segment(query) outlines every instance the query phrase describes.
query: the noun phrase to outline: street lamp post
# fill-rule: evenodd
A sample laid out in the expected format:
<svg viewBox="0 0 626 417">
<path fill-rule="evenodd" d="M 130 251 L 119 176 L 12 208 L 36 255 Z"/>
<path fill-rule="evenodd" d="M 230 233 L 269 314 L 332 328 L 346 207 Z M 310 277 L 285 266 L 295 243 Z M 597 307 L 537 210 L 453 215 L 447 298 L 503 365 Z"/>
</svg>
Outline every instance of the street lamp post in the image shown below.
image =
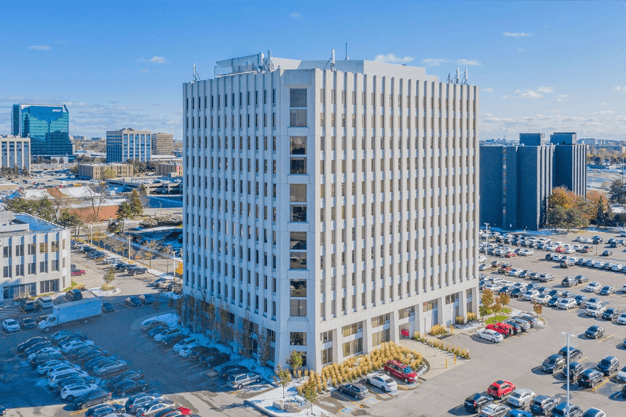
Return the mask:
<svg viewBox="0 0 626 417">
<path fill-rule="evenodd" d="M 489 226 L 491 224 L 487 223 L 484 223 L 486 227 L 486 236 L 485 234 L 486 238 L 484 239 L 488 240 Z"/>
<path fill-rule="evenodd" d="M 128 242 L 128 258 L 130 262 L 131 259 L 131 248 L 130 239 L 131 241 L 130 237 L 127 238 Z"/>
<path fill-rule="evenodd" d="M 566 367 L 567 373 L 566 371 L 567 387 L 567 397 L 566 401 L 567 407 L 566 406 L 567 414 L 569 416 L 570 406 L 570 352 L 570 336 L 575 336 L 563 331 L 562 334 L 566 335 L 567 341 L 567 354 Z"/>
</svg>

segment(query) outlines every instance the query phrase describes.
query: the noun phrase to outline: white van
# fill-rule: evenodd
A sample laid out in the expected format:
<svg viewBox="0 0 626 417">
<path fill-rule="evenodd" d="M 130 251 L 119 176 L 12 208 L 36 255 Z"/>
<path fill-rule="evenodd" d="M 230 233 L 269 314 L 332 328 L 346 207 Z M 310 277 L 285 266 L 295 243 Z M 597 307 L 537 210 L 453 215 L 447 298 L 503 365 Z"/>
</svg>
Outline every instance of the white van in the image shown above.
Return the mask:
<svg viewBox="0 0 626 417">
<path fill-rule="evenodd" d="M 37 303 L 41 309 L 49 308 L 52 308 L 54 305 L 52 298 L 49 296 L 42 296 L 37 299 Z"/>
</svg>

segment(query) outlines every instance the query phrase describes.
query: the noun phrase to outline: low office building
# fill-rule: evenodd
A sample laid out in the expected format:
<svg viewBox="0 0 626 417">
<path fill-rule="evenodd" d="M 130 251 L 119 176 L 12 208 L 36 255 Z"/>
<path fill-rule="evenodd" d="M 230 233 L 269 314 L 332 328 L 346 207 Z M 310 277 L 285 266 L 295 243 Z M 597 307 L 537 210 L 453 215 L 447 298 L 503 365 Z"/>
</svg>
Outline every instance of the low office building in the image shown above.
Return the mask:
<svg viewBox="0 0 626 417">
<path fill-rule="evenodd" d="M 0 143 L 2 150 L 2 157 L 0 161 L 0 168 L 16 169 L 22 172 L 30 170 L 30 160 L 31 156 L 30 147 L 30 138 L 8 135 L 4 136 L 0 136 Z"/>
<path fill-rule="evenodd" d="M 551 144 L 547 143 L 545 135 L 541 133 L 522 133 L 520 137 L 520 144 L 512 146 L 484 145 L 480 147 L 480 223 L 492 227 L 510 230 L 537 230 L 545 225 L 548 206 L 548 199 L 554 187 L 564 186 L 582 196 L 586 196 L 585 145 L 575 145 L 575 133 L 573 144 L 571 136 L 551 135 Z"/>
<path fill-rule="evenodd" d="M 128 164 L 78 164 L 78 177 L 82 178 L 100 180 L 106 177 L 112 178 L 133 176 L 133 166 Z M 112 176 L 105 175 L 105 171 L 109 171 Z"/>
<path fill-rule="evenodd" d="M 118 162 L 125 162 L 129 160 L 134 160 L 142 162 L 146 162 L 150 160 L 151 156 L 151 131 L 140 131 L 129 128 L 119 130 L 106 132 L 106 158 L 107 163 Z"/>
<path fill-rule="evenodd" d="M 0 242 L 2 246 L 2 279 L 0 283 L 0 301 L 13 299 L 25 295 L 33 296 L 60 291 L 69 286 L 71 281 L 70 263 L 70 231 L 62 227 L 27 214 L 20 214 L 9 212 L 0 212 Z"/>
<path fill-rule="evenodd" d="M 173 150 L 173 135 L 165 133 L 152 133 L 152 155 L 171 155 Z"/>
<path fill-rule="evenodd" d="M 157 176 L 183 176 L 183 165 L 174 163 L 166 163 L 157 165 Z"/>
</svg>

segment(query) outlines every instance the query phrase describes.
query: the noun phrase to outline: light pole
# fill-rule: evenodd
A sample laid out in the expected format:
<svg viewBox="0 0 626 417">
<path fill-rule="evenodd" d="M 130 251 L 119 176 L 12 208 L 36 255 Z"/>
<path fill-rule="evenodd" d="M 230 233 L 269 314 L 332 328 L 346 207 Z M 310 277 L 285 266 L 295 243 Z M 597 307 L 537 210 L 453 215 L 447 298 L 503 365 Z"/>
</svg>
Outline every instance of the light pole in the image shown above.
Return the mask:
<svg viewBox="0 0 626 417">
<path fill-rule="evenodd" d="M 566 402 L 567 406 L 566 408 L 567 410 L 567 414 L 569 417 L 570 405 L 570 353 L 570 336 L 575 336 L 570 334 L 566 332 L 562 332 L 562 334 L 566 335 L 567 341 L 567 356 L 566 365 L 567 373 L 566 371 L 567 387 L 567 398 Z"/>
<path fill-rule="evenodd" d="M 131 259 L 131 246 L 130 242 L 131 238 L 129 237 L 127 238 L 128 242 L 128 258 L 130 262 Z"/>
<path fill-rule="evenodd" d="M 487 223 L 484 223 L 486 227 L 486 235 L 485 240 L 488 240 L 489 236 L 488 237 L 489 229 L 489 225 L 491 224 Z"/>
</svg>

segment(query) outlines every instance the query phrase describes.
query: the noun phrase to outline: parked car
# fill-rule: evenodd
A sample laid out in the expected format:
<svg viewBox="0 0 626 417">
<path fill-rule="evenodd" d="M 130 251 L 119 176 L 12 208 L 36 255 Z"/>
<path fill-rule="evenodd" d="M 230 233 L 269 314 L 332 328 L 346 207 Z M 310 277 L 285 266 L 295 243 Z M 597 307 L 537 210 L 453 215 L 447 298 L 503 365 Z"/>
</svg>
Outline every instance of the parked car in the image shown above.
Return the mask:
<svg viewBox="0 0 626 417">
<path fill-rule="evenodd" d="M 502 404 L 492 403 L 485 406 L 480 412 L 479 417 L 504 417 L 511 409 L 507 406 Z"/>
<path fill-rule="evenodd" d="M 115 403 L 110 404 L 103 404 L 97 405 L 87 410 L 84 417 L 101 417 L 108 416 L 112 414 L 117 416 L 117 412 L 122 410 L 124 408 L 123 407 Z"/>
<path fill-rule="evenodd" d="M 383 373 L 379 373 L 367 376 L 366 381 L 367 383 L 376 387 L 380 389 L 385 392 L 393 392 L 397 391 L 397 383 L 391 378 Z"/>
<path fill-rule="evenodd" d="M 144 392 L 130 396 L 126 402 L 124 408 L 127 413 L 136 414 L 139 409 L 152 402 L 161 399 L 162 397 L 161 395 L 153 393 L 142 393 Z"/>
<path fill-rule="evenodd" d="M 611 320 L 611 321 L 615 319 L 619 316 L 620 312 L 620 309 L 612 307 L 606 309 L 602 315 L 602 319 L 607 320 Z"/>
<path fill-rule="evenodd" d="M 166 328 L 159 333 L 155 334 L 153 338 L 156 341 L 162 341 L 162 339 L 168 336 L 175 334 L 180 333 L 181 330 L 177 328 Z"/>
<path fill-rule="evenodd" d="M 585 314 L 589 316 L 596 317 L 601 317 L 604 312 L 606 309 L 606 307 L 601 305 L 591 305 L 585 310 Z"/>
<path fill-rule="evenodd" d="M 508 403 L 517 408 L 526 408 L 527 404 L 528 406 L 536 396 L 536 395 L 533 391 L 526 389 L 515 389 L 507 399 Z"/>
<path fill-rule="evenodd" d="M 471 413 L 480 413 L 481 409 L 492 402 L 492 397 L 481 393 L 475 393 L 465 398 L 464 405 L 465 409 Z"/>
<path fill-rule="evenodd" d="M 222 367 L 221 373 L 221 377 L 227 380 L 232 374 L 236 374 L 248 372 L 248 369 L 242 366 L 236 365 L 230 365 L 223 368 Z"/>
<path fill-rule="evenodd" d="M 613 254 L 614 253 L 610 250 L 606 250 L 600 255 L 603 256 L 612 256 Z"/>
<path fill-rule="evenodd" d="M 35 311 L 37 307 L 36 303 L 33 300 L 27 299 L 20 301 L 20 308 L 23 312 L 27 312 L 26 313 Z"/>
<path fill-rule="evenodd" d="M 83 299 L 82 293 L 78 290 L 77 289 L 68 290 L 65 294 L 66 299 L 71 302 L 74 301 L 78 301 Z"/>
<path fill-rule="evenodd" d="M 143 378 L 143 373 L 140 371 L 130 370 L 124 372 L 120 374 L 108 381 L 106 385 L 109 389 L 113 389 L 118 384 L 126 380 L 137 380 Z"/>
<path fill-rule="evenodd" d="M 581 364 L 577 362 L 570 362 L 569 367 L 569 375 L 570 381 L 577 381 L 579 377 L 583 370 L 582 364 Z M 562 371 L 562 375 L 566 378 L 567 378 L 568 371 L 568 367 L 564 367 Z"/>
<path fill-rule="evenodd" d="M 596 369 L 603 373 L 604 375 L 609 377 L 611 376 L 619 371 L 619 363 L 618 359 L 614 356 L 606 356 L 596 365 Z"/>
<path fill-rule="evenodd" d="M 241 373 L 232 375 L 229 376 L 227 383 L 228 386 L 233 389 L 240 389 L 244 386 L 254 383 L 259 383 L 262 379 L 261 375 L 255 372 L 249 372 L 245 373 Z"/>
<path fill-rule="evenodd" d="M 92 391 L 74 400 L 73 405 L 74 410 L 78 410 L 85 409 L 91 406 L 109 401 L 111 398 L 111 393 L 99 389 L 99 390 Z"/>
<path fill-rule="evenodd" d="M 552 409 L 552 417 L 582 417 L 583 411 L 579 406 L 571 404 L 570 402 L 569 409 L 567 403 L 563 402 L 558 405 Z"/>
<path fill-rule="evenodd" d="M 22 329 L 27 330 L 36 327 L 37 323 L 33 318 L 25 318 L 20 320 L 20 325 Z"/>
<path fill-rule="evenodd" d="M 125 304 L 131 307 L 139 307 L 143 305 L 139 297 L 133 296 L 125 299 Z"/>
<path fill-rule="evenodd" d="M 476 335 L 478 338 L 490 341 L 494 343 L 499 343 L 503 341 L 505 337 L 501 334 L 493 330 L 487 329 L 483 329 L 477 331 Z"/>
<path fill-rule="evenodd" d="M 138 408 L 135 415 L 140 416 L 152 416 L 166 409 L 171 409 L 173 410 L 176 405 L 176 403 L 167 399 L 161 398 L 139 407 Z"/>
<path fill-rule="evenodd" d="M 499 380 L 492 383 L 487 390 L 487 393 L 493 397 L 499 399 L 501 399 L 511 394 L 516 388 L 514 384 L 510 382 L 502 380 Z"/>
<path fill-rule="evenodd" d="M 626 312 L 621 314 L 616 318 L 615 322 L 616 324 L 625 325 L 626 325 Z"/>
<path fill-rule="evenodd" d="M 541 367 L 543 371 L 548 373 L 553 374 L 564 367 L 566 362 L 562 355 L 554 354 L 545 359 L 542 364 Z"/>
<path fill-rule="evenodd" d="M 577 283 L 576 279 L 572 277 L 567 276 L 561 281 L 561 285 L 565 287 L 571 287 L 576 285 Z"/>
<path fill-rule="evenodd" d="M 608 285 L 603 287 L 602 287 L 600 291 L 600 295 L 610 295 L 614 293 L 615 293 L 615 288 L 612 286 Z"/>
<path fill-rule="evenodd" d="M 579 387 L 586 388 L 593 388 L 603 380 L 603 374 L 595 369 L 590 368 L 583 371 L 580 375 L 578 379 L 578 383 Z"/>
<path fill-rule="evenodd" d="M 582 417 L 606 417 L 606 413 L 600 409 L 596 408 L 591 408 L 586 411 L 585 412 Z"/>
<path fill-rule="evenodd" d="M 126 370 L 127 365 L 126 361 L 118 360 L 107 363 L 104 363 L 98 366 L 93 369 L 94 374 L 101 377 L 119 372 Z"/>
<path fill-rule="evenodd" d="M 16 332 L 20 330 L 21 330 L 20 324 L 15 320 L 10 318 L 3 320 L 3 322 L 2 326 L 5 331 L 10 333 L 11 332 Z"/>
<path fill-rule="evenodd" d="M 345 383 L 339 386 L 338 389 L 339 392 L 353 397 L 357 399 L 364 399 L 368 396 L 369 390 L 366 388 L 360 384 Z"/>
<path fill-rule="evenodd" d="M 564 298 L 559 301 L 557 306 L 559 309 L 563 309 L 568 310 L 571 308 L 573 308 L 577 307 L 576 301 L 572 298 Z"/>
<path fill-rule="evenodd" d="M 72 270 L 71 273 L 72 276 L 81 276 L 86 274 L 86 271 L 82 269 L 74 269 L 76 270 Z"/>
<path fill-rule="evenodd" d="M 385 363 L 384 369 L 387 375 L 392 375 L 399 379 L 403 380 L 406 383 L 416 383 L 418 378 L 417 372 L 416 374 L 410 366 L 405 365 L 398 361 L 392 360 Z"/>
<path fill-rule="evenodd" d="M 199 344 L 199 340 L 197 338 L 193 337 L 188 337 L 180 341 L 173 346 L 173 350 L 176 352 L 180 352 L 180 350 L 185 348 L 189 346 L 195 346 Z"/>
<path fill-rule="evenodd" d="M 116 385 L 114 392 L 118 395 L 122 397 L 126 397 L 128 393 L 145 392 L 148 388 L 148 383 L 144 380 L 125 380 Z"/>
<path fill-rule="evenodd" d="M 573 361 L 577 359 L 582 358 L 583 354 L 581 350 L 570 346 L 569 349 L 569 361 Z M 566 346 L 559 350 L 558 354 L 564 358 L 567 359 L 568 349 L 567 345 Z"/>
<path fill-rule="evenodd" d="M 543 395 L 539 395 L 531 402 L 530 409 L 534 414 L 549 416 L 553 408 L 558 404 L 558 400 L 555 398 Z"/>
<path fill-rule="evenodd" d="M 149 305 L 154 303 L 155 299 L 153 295 L 149 294 L 144 294 L 139 296 L 140 301 L 144 304 Z"/>
<path fill-rule="evenodd" d="M 580 284 L 584 283 L 589 282 L 589 278 L 585 276 L 581 275 L 577 275 L 575 279 L 576 279 L 577 283 Z"/>
<path fill-rule="evenodd" d="M 595 325 L 592 325 L 586 330 L 585 335 L 588 338 L 597 339 L 603 337 L 605 333 L 605 331 L 603 327 Z"/>
<path fill-rule="evenodd" d="M 83 395 L 95 390 L 99 388 L 97 384 L 72 384 L 62 389 L 60 394 L 61 398 L 70 402 L 73 402 L 75 398 Z"/>
</svg>

